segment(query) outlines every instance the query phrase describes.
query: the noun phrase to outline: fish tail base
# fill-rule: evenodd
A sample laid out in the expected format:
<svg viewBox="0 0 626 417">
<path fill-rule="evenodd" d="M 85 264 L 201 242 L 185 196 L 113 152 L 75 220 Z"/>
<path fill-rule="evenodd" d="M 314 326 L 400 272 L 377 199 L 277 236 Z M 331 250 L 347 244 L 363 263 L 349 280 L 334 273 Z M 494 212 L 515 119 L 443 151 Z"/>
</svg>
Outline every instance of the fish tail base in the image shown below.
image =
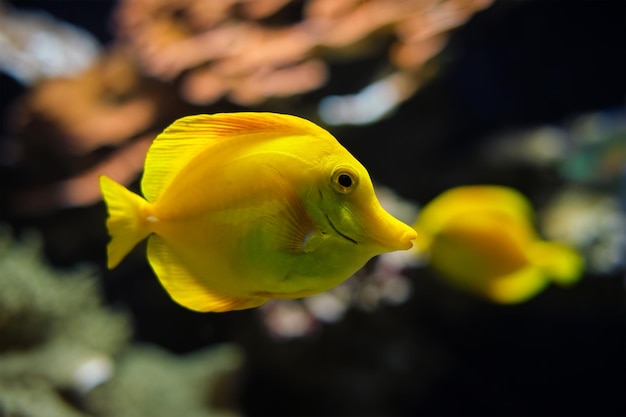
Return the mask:
<svg viewBox="0 0 626 417">
<path fill-rule="evenodd" d="M 137 244 L 151 233 L 149 222 L 146 214 L 149 210 L 149 203 L 144 199 L 106 176 L 100 176 L 100 186 L 109 215 L 106 223 L 111 239 L 107 247 L 108 259 L 107 265 L 109 269 L 115 268 L 122 260 Z"/>
</svg>

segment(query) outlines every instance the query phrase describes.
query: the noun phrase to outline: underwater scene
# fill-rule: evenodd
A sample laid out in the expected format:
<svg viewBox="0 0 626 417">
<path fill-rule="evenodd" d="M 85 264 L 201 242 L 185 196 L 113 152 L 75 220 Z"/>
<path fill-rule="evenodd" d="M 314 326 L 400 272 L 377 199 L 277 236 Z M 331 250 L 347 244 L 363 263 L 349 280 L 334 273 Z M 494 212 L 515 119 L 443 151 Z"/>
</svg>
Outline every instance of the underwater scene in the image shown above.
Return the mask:
<svg viewBox="0 0 626 417">
<path fill-rule="evenodd" d="M 463 0 L 0 0 L 0 417 L 465 416 L 613 416 L 626 414 L 626 12 L 623 1 Z"/>
</svg>

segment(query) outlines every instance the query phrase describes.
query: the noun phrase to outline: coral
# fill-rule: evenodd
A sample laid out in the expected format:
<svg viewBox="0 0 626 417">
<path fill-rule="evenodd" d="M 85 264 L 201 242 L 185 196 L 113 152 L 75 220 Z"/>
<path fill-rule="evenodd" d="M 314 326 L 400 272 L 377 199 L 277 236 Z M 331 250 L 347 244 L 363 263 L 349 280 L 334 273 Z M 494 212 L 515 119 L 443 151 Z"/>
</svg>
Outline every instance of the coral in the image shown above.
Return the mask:
<svg viewBox="0 0 626 417">
<path fill-rule="evenodd" d="M 41 83 L 26 97 L 16 112 L 16 129 L 22 133 L 27 140 L 32 140 L 44 134 L 49 137 L 49 144 L 45 142 L 39 146 L 49 146 L 48 152 L 62 152 L 72 155 L 82 155 L 87 154 L 103 146 L 114 146 L 143 131 L 150 125 L 157 115 L 158 92 L 149 90 L 133 66 L 127 53 L 121 50 L 114 50 L 105 55 L 86 71 L 75 77 L 51 79 Z M 71 106 L 59 106 L 64 101 L 75 104 Z"/>
<path fill-rule="evenodd" d="M 0 331 L 2 335 L 0 371 L 3 375 L 23 375 L 33 372 L 63 387 L 83 389 L 77 373 L 82 365 L 94 358 L 103 359 L 113 357 L 127 342 L 131 332 L 128 320 L 122 313 L 105 309 L 101 303 L 94 271 L 87 267 L 79 268 L 72 272 L 62 272 L 51 269 L 40 260 L 38 239 L 28 235 L 21 244 L 12 243 L 3 232 L 0 245 Z"/>
<path fill-rule="evenodd" d="M 41 416 L 134 416 L 139 415 L 162 416 L 180 415 L 197 416 L 234 416 L 229 400 L 233 391 L 232 374 L 241 364 L 241 351 L 230 345 L 212 347 L 181 357 L 176 357 L 157 347 L 129 345 L 131 330 L 129 319 L 124 313 L 111 310 L 102 305 L 94 272 L 85 267 L 69 272 L 55 271 L 42 262 L 38 240 L 33 234 L 17 244 L 10 239 L 5 229 L 0 235 L 0 415 Z"/>
<path fill-rule="evenodd" d="M 34 417 L 42 416 L 55 417 L 87 417 L 87 415 L 76 410 L 70 405 L 54 390 L 50 386 L 47 382 L 36 378 L 30 379 L 24 379 L 18 382 L 10 380 L 6 381 L 4 380 L 0 381 L 0 415 L 5 416 L 11 416 Z"/>
<path fill-rule="evenodd" d="M 594 273 L 609 274 L 623 269 L 626 265 L 626 215 L 615 197 L 602 191 L 571 186 L 560 190 L 542 211 L 540 220 L 542 227 L 548 237 L 574 243 L 585 256 L 588 269 Z"/>
<path fill-rule="evenodd" d="M 114 367 L 114 357 L 128 341 L 131 329 L 127 317 L 121 313 L 105 309 L 101 304 L 93 271 L 83 267 L 72 272 L 54 271 L 41 261 L 38 240 L 33 236 L 29 236 L 20 244 L 13 243 L 4 229 L 0 241 L 0 379 L 3 385 L 0 408 L 10 415 L 41 415 L 37 410 L 41 408 L 50 408 L 49 415 L 69 415 L 75 415 L 64 411 L 68 406 L 58 394 L 64 391 L 85 392 L 110 378 Z M 28 398 L 35 396 L 39 399 L 32 403 Z M 47 391 L 42 395 L 37 393 L 41 391 Z"/>
<path fill-rule="evenodd" d="M 150 416 L 155 417 L 167 417 L 181 415 L 192 417 L 229 417 L 239 415 L 232 408 L 230 402 L 234 387 L 233 370 L 241 365 L 241 352 L 230 344 L 204 350 L 181 357 L 176 357 L 155 346 L 132 346 L 118 362 L 118 373 L 110 382 L 95 389 L 88 395 L 86 400 L 91 408 L 96 409 L 103 415 L 119 417 Z"/>
<path fill-rule="evenodd" d="M 195 103 L 210 103 L 225 95 L 232 101 L 247 106 L 258 104 L 271 97 L 286 97 L 316 89 L 326 83 L 329 77 L 329 63 L 350 57 L 380 54 L 381 46 L 388 38 L 393 40 L 387 55 L 390 67 L 416 75 L 425 62 L 443 48 L 446 31 L 462 24 L 475 12 L 488 6 L 491 0 L 405 1 L 371 0 L 365 2 L 312 0 L 305 3 L 300 17 L 292 10 L 296 2 L 281 0 L 247 2 L 234 0 L 208 5 L 202 1 L 145 1 L 127 0 L 121 2 L 116 14 L 118 36 L 127 42 L 138 58 L 140 67 L 149 75 L 164 80 L 180 77 L 182 81 L 181 93 L 186 100 Z M 272 18 L 279 23 L 269 24 L 264 22 Z"/>
<path fill-rule="evenodd" d="M 494 165 L 506 166 L 511 164 L 543 167 L 556 166 L 562 177 L 571 182 L 608 189 L 626 188 L 622 175 L 626 162 L 626 108 L 619 107 L 580 115 L 559 124 L 543 126 L 501 134 L 490 142 L 483 151 L 485 162 Z"/>
<path fill-rule="evenodd" d="M 101 196 L 96 186 L 98 176 L 104 173 L 128 183 L 134 179 L 142 169 L 146 151 L 158 131 L 162 129 L 161 119 L 185 111 L 185 107 L 176 108 L 176 101 L 171 100 L 168 87 L 146 79 L 136 72 L 128 52 L 121 47 L 110 50 L 85 72 L 70 78 L 55 78 L 42 81 L 14 105 L 11 117 L 14 140 L 4 152 L 10 156 L 8 161 L 21 183 L 13 196 L 10 209 L 23 215 L 36 215 L 60 208 L 90 205 L 100 200 Z M 61 105 L 65 102 L 72 102 L 71 106 Z"/>
<path fill-rule="evenodd" d="M 0 71 L 5 72 L 24 84 L 32 84 L 44 78 L 76 75 L 89 66 L 101 52 L 100 47 L 94 37 L 87 32 L 69 24 L 54 19 L 50 16 L 43 12 L 33 11 L 26 12 L 13 9 L 5 2 L 1 2 L 0 7 Z M 45 42 L 40 41 L 45 38 Z"/>
</svg>

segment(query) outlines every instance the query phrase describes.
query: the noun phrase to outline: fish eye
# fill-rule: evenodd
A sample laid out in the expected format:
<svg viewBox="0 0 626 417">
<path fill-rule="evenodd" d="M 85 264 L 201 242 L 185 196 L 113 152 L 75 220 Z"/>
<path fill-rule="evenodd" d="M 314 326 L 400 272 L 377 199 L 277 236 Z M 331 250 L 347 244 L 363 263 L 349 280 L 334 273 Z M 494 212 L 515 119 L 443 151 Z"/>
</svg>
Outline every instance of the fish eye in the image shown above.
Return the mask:
<svg viewBox="0 0 626 417">
<path fill-rule="evenodd" d="M 350 187 L 352 184 L 352 179 L 350 175 L 343 173 L 338 176 L 338 183 L 342 186 L 346 188 Z"/>
<path fill-rule="evenodd" d="M 332 176 L 331 182 L 335 190 L 343 194 L 347 193 L 351 191 L 356 187 L 357 183 L 357 174 L 351 169 L 346 167 L 342 167 L 337 169 Z"/>
</svg>

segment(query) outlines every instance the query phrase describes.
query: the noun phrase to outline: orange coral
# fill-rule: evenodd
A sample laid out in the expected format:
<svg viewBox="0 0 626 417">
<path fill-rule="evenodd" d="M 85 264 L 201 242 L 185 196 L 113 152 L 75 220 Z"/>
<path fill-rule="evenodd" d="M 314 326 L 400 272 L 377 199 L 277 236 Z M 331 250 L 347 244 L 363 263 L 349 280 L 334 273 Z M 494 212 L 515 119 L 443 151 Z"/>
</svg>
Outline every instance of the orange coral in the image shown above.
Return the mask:
<svg viewBox="0 0 626 417">
<path fill-rule="evenodd" d="M 116 14 L 118 36 L 130 44 L 142 68 L 150 75 L 165 80 L 183 77 L 183 87 L 181 93 L 185 99 L 195 103 L 211 103 L 226 94 L 230 99 L 245 105 L 257 104 L 268 98 L 303 93 L 316 89 L 325 84 L 327 71 L 319 66 L 339 54 L 353 53 L 366 54 L 378 53 L 378 48 L 372 48 L 371 40 L 392 36 L 397 40 L 389 53 L 392 65 L 398 69 L 416 71 L 443 47 L 445 38 L 441 34 L 461 24 L 477 11 L 488 6 L 492 0 L 372 0 L 359 2 L 352 0 L 312 0 L 305 3 L 302 15 L 290 16 L 280 19 L 281 25 L 264 24 L 263 19 L 279 13 L 292 1 L 285 0 L 204 2 L 200 0 L 154 1 L 122 0 Z M 260 89 L 253 87 L 255 83 L 278 78 L 267 75 L 274 72 L 284 75 L 285 68 L 313 76 L 305 83 L 300 75 L 291 77 L 297 82 L 287 89 L 283 88 L 285 83 L 267 83 Z M 316 59 L 315 70 L 310 60 Z"/>
<path fill-rule="evenodd" d="M 35 215 L 61 208 L 93 204 L 101 199 L 97 185 L 97 175 L 105 173 L 128 183 L 140 173 L 147 148 L 156 134 L 140 136 L 151 129 L 160 129 L 164 114 L 178 116 L 185 108 L 175 109 L 172 90 L 149 81 L 137 73 L 127 54 L 121 50 L 114 50 L 99 59 L 94 65 L 81 75 L 71 78 L 56 78 L 41 82 L 13 107 L 12 119 L 14 141 L 12 145 L 14 172 L 21 182 L 11 198 L 11 209 L 22 215 Z M 104 147 L 120 148 L 114 152 L 103 151 Z"/>
</svg>

